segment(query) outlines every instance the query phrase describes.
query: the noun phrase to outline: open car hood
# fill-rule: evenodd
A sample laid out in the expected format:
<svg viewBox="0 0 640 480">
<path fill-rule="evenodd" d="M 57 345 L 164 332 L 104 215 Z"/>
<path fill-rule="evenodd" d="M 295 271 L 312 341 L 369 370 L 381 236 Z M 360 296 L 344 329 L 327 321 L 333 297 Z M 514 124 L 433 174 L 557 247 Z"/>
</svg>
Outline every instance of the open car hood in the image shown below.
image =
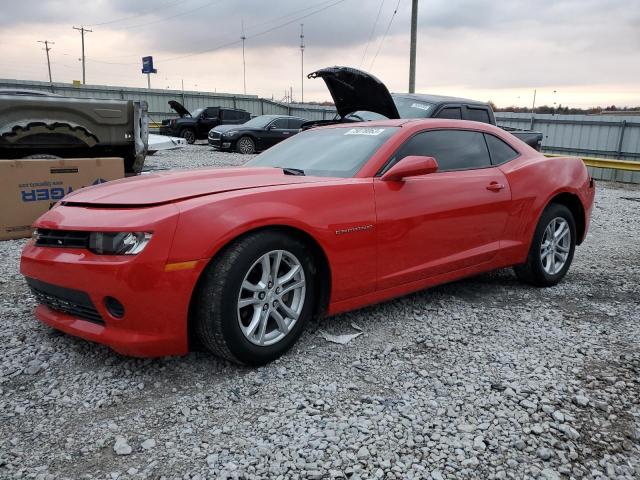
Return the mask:
<svg viewBox="0 0 640 480">
<path fill-rule="evenodd" d="M 191 113 L 179 102 L 174 100 L 170 100 L 168 103 L 169 106 L 180 115 L 181 118 L 187 116 L 191 117 Z"/>
<path fill-rule="evenodd" d="M 384 84 L 374 76 L 363 71 L 348 67 L 333 66 L 309 73 L 308 78 L 322 78 L 325 82 L 334 101 L 338 114 L 343 118 L 349 114 L 360 110 L 378 113 L 390 119 L 398 119 L 400 116 L 390 93 Z"/>
<path fill-rule="evenodd" d="M 321 177 L 297 176 L 285 175 L 281 169 L 269 167 L 241 167 L 237 168 L 217 168 L 188 171 L 164 172 L 117 180 L 76 190 L 63 198 L 62 203 L 69 206 L 102 207 L 124 207 L 160 205 L 190 198 L 232 191 L 263 187 L 325 181 L 328 179 Z"/>
</svg>

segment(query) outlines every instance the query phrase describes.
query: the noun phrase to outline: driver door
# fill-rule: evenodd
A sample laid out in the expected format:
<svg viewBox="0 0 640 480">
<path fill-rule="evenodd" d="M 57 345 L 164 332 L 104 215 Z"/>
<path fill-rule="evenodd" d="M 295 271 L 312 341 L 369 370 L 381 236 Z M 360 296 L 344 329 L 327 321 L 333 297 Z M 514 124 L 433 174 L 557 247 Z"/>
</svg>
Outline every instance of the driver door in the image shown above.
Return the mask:
<svg viewBox="0 0 640 480">
<path fill-rule="evenodd" d="M 266 128 L 266 133 L 264 143 L 264 148 L 270 147 L 291 136 L 291 131 L 288 126 L 288 118 L 277 118 L 270 123 Z"/>
<path fill-rule="evenodd" d="M 409 139 L 396 153 L 390 162 L 394 163 L 409 155 L 433 156 L 440 166 L 437 173 L 407 178 L 399 182 L 375 180 L 374 185 L 377 215 L 378 251 L 378 289 L 382 290 L 489 262 L 496 256 L 506 224 L 511 196 L 507 179 L 497 167 L 492 166 L 485 140 L 481 132 L 448 129 L 421 132 Z"/>
</svg>

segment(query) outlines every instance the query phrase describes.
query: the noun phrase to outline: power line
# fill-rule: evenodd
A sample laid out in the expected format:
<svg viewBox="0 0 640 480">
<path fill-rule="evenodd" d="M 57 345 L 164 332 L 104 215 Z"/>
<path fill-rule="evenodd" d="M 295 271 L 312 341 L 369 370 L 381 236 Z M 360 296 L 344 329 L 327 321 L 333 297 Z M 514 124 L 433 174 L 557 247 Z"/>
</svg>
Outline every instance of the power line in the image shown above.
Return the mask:
<svg viewBox="0 0 640 480">
<path fill-rule="evenodd" d="M 252 39 L 269 33 L 308 17 L 314 15 L 346 1 L 347 0 L 339 0 L 305 15 L 297 17 L 291 20 L 246 37 L 246 39 Z M 191 53 L 169 58 L 161 60 L 165 62 L 176 60 L 211 52 L 239 44 L 243 40 L 234 40 L 203 51 Z"/>
<path fill-rule="evenodd" d="M 143 27 L 167 21 L 175 18 L 184 16 L 190 14 L 194 12 L 210 6 L 217 2 L 219 0 L 212 0 L 205 4 L 200 6 L 171 16 L 158 19 L 154 20 L 144 23 L 115 28 L 118 30 L 126 30 L 130 29 Z"/>
<path fill-rule="evenodd" d="M 247 27 L 249 30 L 265 25 L 276 22 L 280 20 L 305 11 L 314 9 L 322 5 L 325 5 L 335 0 L 325 0 L 323 1 L 304 8 L 290 12 L 288 14 L 273 18 L 269 20 L 251 25 Z"/>
<path fill-rule="evenodd" d="M 118 22 L 125 21 L 130 19 L 148 15 L 149 13 L 153 13 L 157 11 L 159 6 L 155 5 L 153 10 L 140 13 L 129 16 L 116 19 L 104 22 L 98 23 L 93 23 L 88 25 L 92 27 L 114 24 Z M 189 0 L 178 1 L 174 0 L 169 0 L 161 4 L 161 6 L 166 4 L 175 2 L 175 4 L 170 7 L 176 6 Z"/>
<path fill-rule="evenodd" d="M 375 29 L 379 20 L 383 7 L 385 0 L 382 0 L 375 20 L 368 39 L 362 58 L 360 64 L 360 68 L 364 62 L 367 52 L 375 31 Z"/>
<path fill-rule="evenodd" d="M 395 17 L 397 13 L 400 3 L 401 0 L 398 0 L 397 4 L 390 19 L 385 32 L 382 38 L 377 51 L 372 61 L 370 66 L 370 70 L 372 70 L 376 59 L 383 45 L 387 35 L 391 27 L 393 20 Z"/>
</svg>

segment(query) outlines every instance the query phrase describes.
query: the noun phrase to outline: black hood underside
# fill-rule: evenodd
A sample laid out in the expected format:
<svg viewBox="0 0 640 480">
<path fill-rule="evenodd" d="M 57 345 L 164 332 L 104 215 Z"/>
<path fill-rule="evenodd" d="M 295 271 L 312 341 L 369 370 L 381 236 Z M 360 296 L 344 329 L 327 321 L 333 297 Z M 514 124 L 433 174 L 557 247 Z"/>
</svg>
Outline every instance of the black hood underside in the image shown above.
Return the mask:
<svg viewBox="0 0 640 480">
<path fill-rule="evenodd" d="M 373 75 L 355 68 L 335 66 L 322 69 L 309 74 L 307 78 L 322 78 L 325 82 L 335 104 L 338 114 L 343 118 L 349 114 L 358 111 L 368 111 L 380 114 L 390 119 L 398 119 L 400 116 L 390 93 L 385 85 Z"/>
</svg>

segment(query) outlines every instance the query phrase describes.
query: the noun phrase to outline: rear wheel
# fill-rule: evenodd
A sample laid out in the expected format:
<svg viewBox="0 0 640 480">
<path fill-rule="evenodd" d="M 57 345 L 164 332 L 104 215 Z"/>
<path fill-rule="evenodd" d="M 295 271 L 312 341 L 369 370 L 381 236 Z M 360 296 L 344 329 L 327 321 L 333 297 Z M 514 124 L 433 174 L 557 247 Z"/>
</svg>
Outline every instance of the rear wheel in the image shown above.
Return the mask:
<svg viewBox="0 0 640 480">
<path fill-rule="evenodd" d="M 556 285 L 565 276 L 572 262 L 576 243 L 576 233 L 575 220 L 571 212 L 566 206 L 558 204 L 550 204 L 544 211 L 536 228 L 526 263 L 513 267 L 519 279 L 533 285 L 543 287 Z"/>
<path fill-rule="evenodd" d="M 184 129 L 181 133 L 181 137 L 185 139 L 189 145 L 194 143 L 196 139 L 195 132 L 191 129 Z"/>
<path fill-rule="evenodd" d="M 312 257 L 306 246 L 298 240 L 277 232 L 266 231 L 250 235 L 232 245 L 212 261 L 205 272 L 197 293 L 194 314 L 196 334 L 200 342 L 215 354 L 235 362 L 253 365 L 261 365 L 276 359 L 284 353 L 297 341 L 308 319 L 312 316 L 315 299 L 314 265 Z"/>
<path fill-rule="evenodd" d="M 242 154 L 251 154 L 255 153 L 255 143 L 252 138 L 247 136 L 243 136 L 237 141 L 237 145 L 236 147 L 238 152 Z"/>
</svg>

